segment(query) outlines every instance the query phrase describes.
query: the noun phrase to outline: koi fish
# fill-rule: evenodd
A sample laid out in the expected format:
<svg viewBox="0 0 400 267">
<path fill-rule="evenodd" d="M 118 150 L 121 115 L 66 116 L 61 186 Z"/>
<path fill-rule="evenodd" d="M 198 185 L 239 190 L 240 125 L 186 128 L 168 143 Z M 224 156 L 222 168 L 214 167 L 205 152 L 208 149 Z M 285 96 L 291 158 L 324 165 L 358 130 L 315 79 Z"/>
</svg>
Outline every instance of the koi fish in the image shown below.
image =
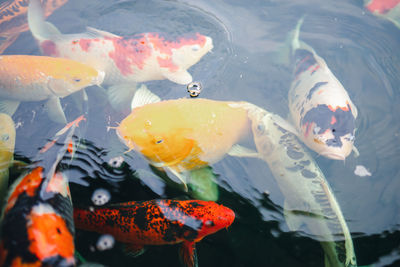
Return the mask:
<svg viewBox="0 0 400 267">
<path fill-rule="evenodd" d="M 80 121 L 85 119 L 81 116 L 58 132 L 53 140 L 44 146 L 34 160 L 28 171 L 20 176 L 11 186 L 2 215 L 0 251 L 0 266 L 75 266 L 74 249 L 74 229 L 72 204 L 67 177 L 58 169 L 58 165 L 70 146 L 74 132 Z M 64 145 L 60 148 L 60 143 Z"/>
<path fill-rule="evenodd" d="M 349 230 L 339 205 L 323 173 L 314 160 L 298 141 L 295 135 L 279 126 L 276 122 L 284 119 L 252 104 L 248 103 L 239 105 L 247 110 L 249 117 L 252 122 L 252 131 L 259 158 L 267 163 L 285 199 L 284 206 L 284 213 L 286 222 L 290 230 L 295 231 L 303 230 L 304 224 L 314 238 L 321 242 L 325 255 L 325 266 L 357 266 L 353 244 Z"/>
<path fill-rule="evenodd" d="M 158 33 L 145 33 L 122 37 L 111 33 L 88 27 L 87 32 L 78 34 L 61 34 L 55 26 L 44 20 L 39 0 L 32 0 L 29 6 L 28 17 L 29 27 L 34 37 L 38 40 L 41 51 L 44 55 L 68 58 L 76 60 L 89 65 L 106 73 L 103 85 L 109 86 L 107 94 L 113 107 L 120 108 L 121 104 L 125 104 L 127 99 L 131 100 L 136 89 L 135 83 L 166 79 L 179 84 L 187 84 L 192 82 L 192 75 L 186 70 L 196 63 L 208 52 L 213 48 L 212 39 L 199 33 L 184 37 L 180 37 L 176 40 L 171 40 Z"/>
<path fill-rule="evenodd" d="M 21 101 L 36 101 L 47 100 L 45 105 L 48 110 L 49 117 L 56 122 L 66 123 L 66 119 L 60 103 L 60 99 L 71 94 L 79 91 L 86 87 L 93 85 L 100 85 L 104 77 L 104 72 L 96 70 L 84 64 L 68 59 L 39 56 L 17 55 L 11 55 L 9 56 L 0 56 L 0 111 L 10 115 L 14 114 L 18 106 Z"/>
<path fill-rule="evenodd" d="M 0 202 L 2 203 L 6 195 L 7 190 L 8 186 L 9 176 L 9 167 L 13 161 L 13 157 L 15 142 L 16 133 L 15 129 L 14 122 L 10 116 L 4 113 L 0 113 Z"/>
<path fill-rule="evenodd" d="M 162 101 L 143 86 L 136 93 L 132 101 L 132 111 L 116 128 L 117 134 L 121 140 L 130 149 L 141 153 L 153 166 L 169 170 L 180 179 L 187 191 L 185 174 L 192 170 L 202 168 L 219 161 L 225 154 L 229 152 L 233 144 L 237 143 L 246 132 L 248 128 L 248 118 L 245 110 L 228 106 L 230 102 L 217 101 L 205 99 L 182 99 Z"/>
<path fill-rule="evenodd" d="M 29 0 L 9 0 L 4 2 L 0 6 L 0 37 L 5 39 L 0 45 L 0 53 L 3 53 L 6 48 L 10 45 L 18 38 L 19 34 L 28 30 L 29 30 L 28 24 L 26 16 L 28 9 Z M 69 0 L 42 0 L 44 8 L 44 16 L 47 17 L 53 13 L 57 9 L 66 3 Z"/>
<path fill-rule="evenodd" d="M 337 160 L 343 160 L 350 154 L 353 149 L 356 150 L 353 146 L 355 135 L 355 120 L 357 116 L 357 110 L 344 87 L 331 71 L 324 60 L 310 46 L 299 40 L 299 32 L 303 19 L 301 19 L 298 24 L 294 32 L 291 46 L 292 56 L 295 64 L 294 73 L 294 77 L 288 94 L 290 114 L 296 129 L 287 125 L 281 125 L 281 126 L 297 135 L 309 148 L 326 157 Z"/>
<path fill-rule="evenodd" d="M 200 241 L 205 237 L 231 225 L 234 221 L 235 215 L 231 209 L 211 201 L 189 200 L 184 201 L 160 199 L 161 200 L 141 201 L 134 201 L 110 205 L 108 207 L 100 208 L 86 209 L 74 208 L 74 221 L 77 228 L 89 231 L 93 231 L 104 234 L 111 234 L 117 240 L 127 244 L 127 249 L 131 251 L 134 255 L 139 255 L 143 253 L 144 246 L 151 245 L 161 245 L 183 243 L 179 253 L 181 261 L 188 267 L 197 266 L 197 258 L 195 248 L 195 243 Z"/>
<path fill-rule="evenodd" d="M 364 0 L 364 4 L 367 9 L 372 13 L 377 16 L 379 16 L 389 20 L 395 24 L 399 29 L 400 27 L 400 0 Z"/>
</svg>

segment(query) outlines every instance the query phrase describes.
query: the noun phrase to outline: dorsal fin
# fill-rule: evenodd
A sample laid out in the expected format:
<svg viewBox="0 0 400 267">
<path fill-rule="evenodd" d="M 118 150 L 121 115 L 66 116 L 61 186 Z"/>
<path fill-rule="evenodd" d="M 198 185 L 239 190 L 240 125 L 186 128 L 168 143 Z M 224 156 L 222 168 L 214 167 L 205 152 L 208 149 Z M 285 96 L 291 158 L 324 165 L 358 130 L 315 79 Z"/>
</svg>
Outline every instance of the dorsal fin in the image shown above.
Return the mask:
<svg viewBox="0 0 400 267">
<path fill-rule="evenodd" d="M 86 27 L 87 33 L 95 37 L 101 37 L 116 38 L 120 38 L 122 37 L 115 34 L 105 31 L 100 30 L 92 27 Z"/>
</svg>

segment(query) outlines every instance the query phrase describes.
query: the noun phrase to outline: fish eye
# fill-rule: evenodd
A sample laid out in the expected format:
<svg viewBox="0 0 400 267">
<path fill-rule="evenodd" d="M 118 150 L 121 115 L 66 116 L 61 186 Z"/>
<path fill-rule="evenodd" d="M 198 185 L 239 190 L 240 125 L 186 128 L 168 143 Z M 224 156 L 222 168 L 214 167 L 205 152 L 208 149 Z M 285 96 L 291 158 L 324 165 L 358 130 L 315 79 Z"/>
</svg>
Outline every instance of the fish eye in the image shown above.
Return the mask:
<svg viewBox="0 0 400 267">
<path fill-rule="evenodd" d="M 191 47 L 192 51 L 196 51 L 200 50 L 200 46 L 198 45 L 194 45 Z"/>
<path fill-rule="evenodd" d="M 78 83 L 79 82 L 82 80 L 78 78 L 73 78 L 73 81 Z"/>
<path fill-rule="evenodd" d="M 5 135 L 2 135 L 1 139 L 3 140 L 1 141 L 5 141 L 9 140 L 9 135 L 8 134 L 4 134 Z"/>
<path fill-rule="evenodd" d="M 163 142 L 163 139 L 159 139 L 161 140 L 157 140 L 156 143 L 157 144 L 159 144 Z"/>
<path fill-rule="evenodd" d="M 211 220 L 207 220 L 204 224 L 206 225 L 204 226 L 210 227 L 215 225 L 213 221 Z"/>
<path fill-rule="evenodd" d="M 257 130 L 261 132 L 262 132 L 266 129 L 265 128 L 264 124 L 258 124 L 257 126 Z"/>
</svg>

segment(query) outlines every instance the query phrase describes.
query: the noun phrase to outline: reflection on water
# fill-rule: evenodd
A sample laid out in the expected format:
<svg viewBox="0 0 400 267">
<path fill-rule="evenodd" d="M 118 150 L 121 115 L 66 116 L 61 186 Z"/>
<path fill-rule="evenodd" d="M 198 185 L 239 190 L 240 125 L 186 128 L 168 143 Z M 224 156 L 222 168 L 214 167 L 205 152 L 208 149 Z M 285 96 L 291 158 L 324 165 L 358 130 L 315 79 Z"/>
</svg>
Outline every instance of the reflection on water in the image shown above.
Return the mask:
<svg viewBox="0 0 400 267">
<path fill-rule="evenodd" d="M 213 39 L 214 49 L 189 70 L 194 80 L 202 83 L 200 98 L 231 101 L 248 101 L 286 118 L 289 112 L 287 96 L 292 78 L 292 69 L 273 62 L 271 55 L 285 39 L 303 13 L 307 16 L 301 29 L 300 38 L 312 46 L 344 86 L 358 109 L 355 144 L 360 153 L 360 157 L 348 156 L 344 162 L 330 160 L 311 153 L 325 175 L 340 206 L 352 236 L 358 264 L 384 266 L 400 264 L 399 240 L 400 236 L 400 170 L 398 166 L 400 159 L 400 71 L 398 48 L 400 43 L 400 30 L 392 22 L 373 15 L 363 7 L 363 1 L 274 0 L 268 1 L 194 1 L 190 0 L 168 1 L 69 1 L 48 18 L 64 33 L 82 32 L 87 25 L 123 36 L 146 32 L 164 32 L 175 38 L 187 32 L 198 32 Z M 318 242 L 304 232 L 291 232 L 286 224 L 283 212 L 284 197 L 267 165 L 262 160 L 227 156 L 212 166 L 219 188 L 219 203 L 235 210 L 236 218 L 232 226 L 206 238 L 197 245 L 200 266 L 323 266 L 323 252 Z M 127 148 L 118 139 L 113 129 L 107 130 L 107 126 L 116 127 L 127 114 L 115 111 L 109 104 L 105 93 L 93 87 L 87 90 L 89 98 L 89 112 L 87 116 L 87 127 L 77 134 L 81 140 L 73 158 L 65 157 L 62 164 L 69 165 L 66 173 L 70 180 L 73 202 L 82 205 L 93 205 L 92 196 L 96 189 L 104 189 L 111 194 L 111 203 L 135 200 L 148 200 L 162 197 L 185 199 L 191 197 L 169 180 L 164 180 L 166 174 L 152 168 L 141 155 L 133 151 L 126 153 Z M 177 266 L 177 246 L 152 246 L 141 257 L 131 258 L 125 254 L 122 244 L 117 242 L 109 250 L 96 249 L 99 234 L 77 230 L 76 249 L 86 260 L 112 266 Z M 15 154 L 16 159 L 32 159 L 38 151 L 61 127 L 49 120 L 41 102 L 27 102 L 20 105 L 13 117 L 17 131 Z M 163 99 L 188 97 L 187 87 L 164 80 L 146 82 L 147 87 Z M 25 32 L 5 50 L 5 54 L 39 55 L 39 50 L 30 32 Z M 71 96 L 61 100 L 68 121 L 80 115 L 82 111 Z M 361 177 L 353 173 L 357 165 L 364 165 L 373 175 Z M 255 147 L 250 137 L 247 145 Z"/>
</svg>

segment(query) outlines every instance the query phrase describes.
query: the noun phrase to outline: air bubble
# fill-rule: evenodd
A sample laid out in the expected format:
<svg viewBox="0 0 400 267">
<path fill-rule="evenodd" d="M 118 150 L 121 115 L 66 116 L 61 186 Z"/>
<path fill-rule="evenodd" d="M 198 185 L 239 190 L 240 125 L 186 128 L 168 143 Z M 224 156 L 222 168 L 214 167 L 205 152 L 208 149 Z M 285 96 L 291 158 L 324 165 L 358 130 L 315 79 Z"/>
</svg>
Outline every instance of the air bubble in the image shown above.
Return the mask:
<svg viewBox="0 0 400 267">
<path fill-rule="evenodd" d="M 191 97 L 196 97 L 201 93 L 202 87 L 201 83 L 199 82 L 192 82 L 187 85 L 187 90 L 189 93 Z"/>
<path fill-rule="evenodd" d="M 97 189 L 93 192 L 92 197 L 91 199 L 93 203 L 97 206 L 103 205 L 107 203 L 110 200 L 111 196 L 108 190 L 100 188 L 101 189 Z"/>
</svg>

